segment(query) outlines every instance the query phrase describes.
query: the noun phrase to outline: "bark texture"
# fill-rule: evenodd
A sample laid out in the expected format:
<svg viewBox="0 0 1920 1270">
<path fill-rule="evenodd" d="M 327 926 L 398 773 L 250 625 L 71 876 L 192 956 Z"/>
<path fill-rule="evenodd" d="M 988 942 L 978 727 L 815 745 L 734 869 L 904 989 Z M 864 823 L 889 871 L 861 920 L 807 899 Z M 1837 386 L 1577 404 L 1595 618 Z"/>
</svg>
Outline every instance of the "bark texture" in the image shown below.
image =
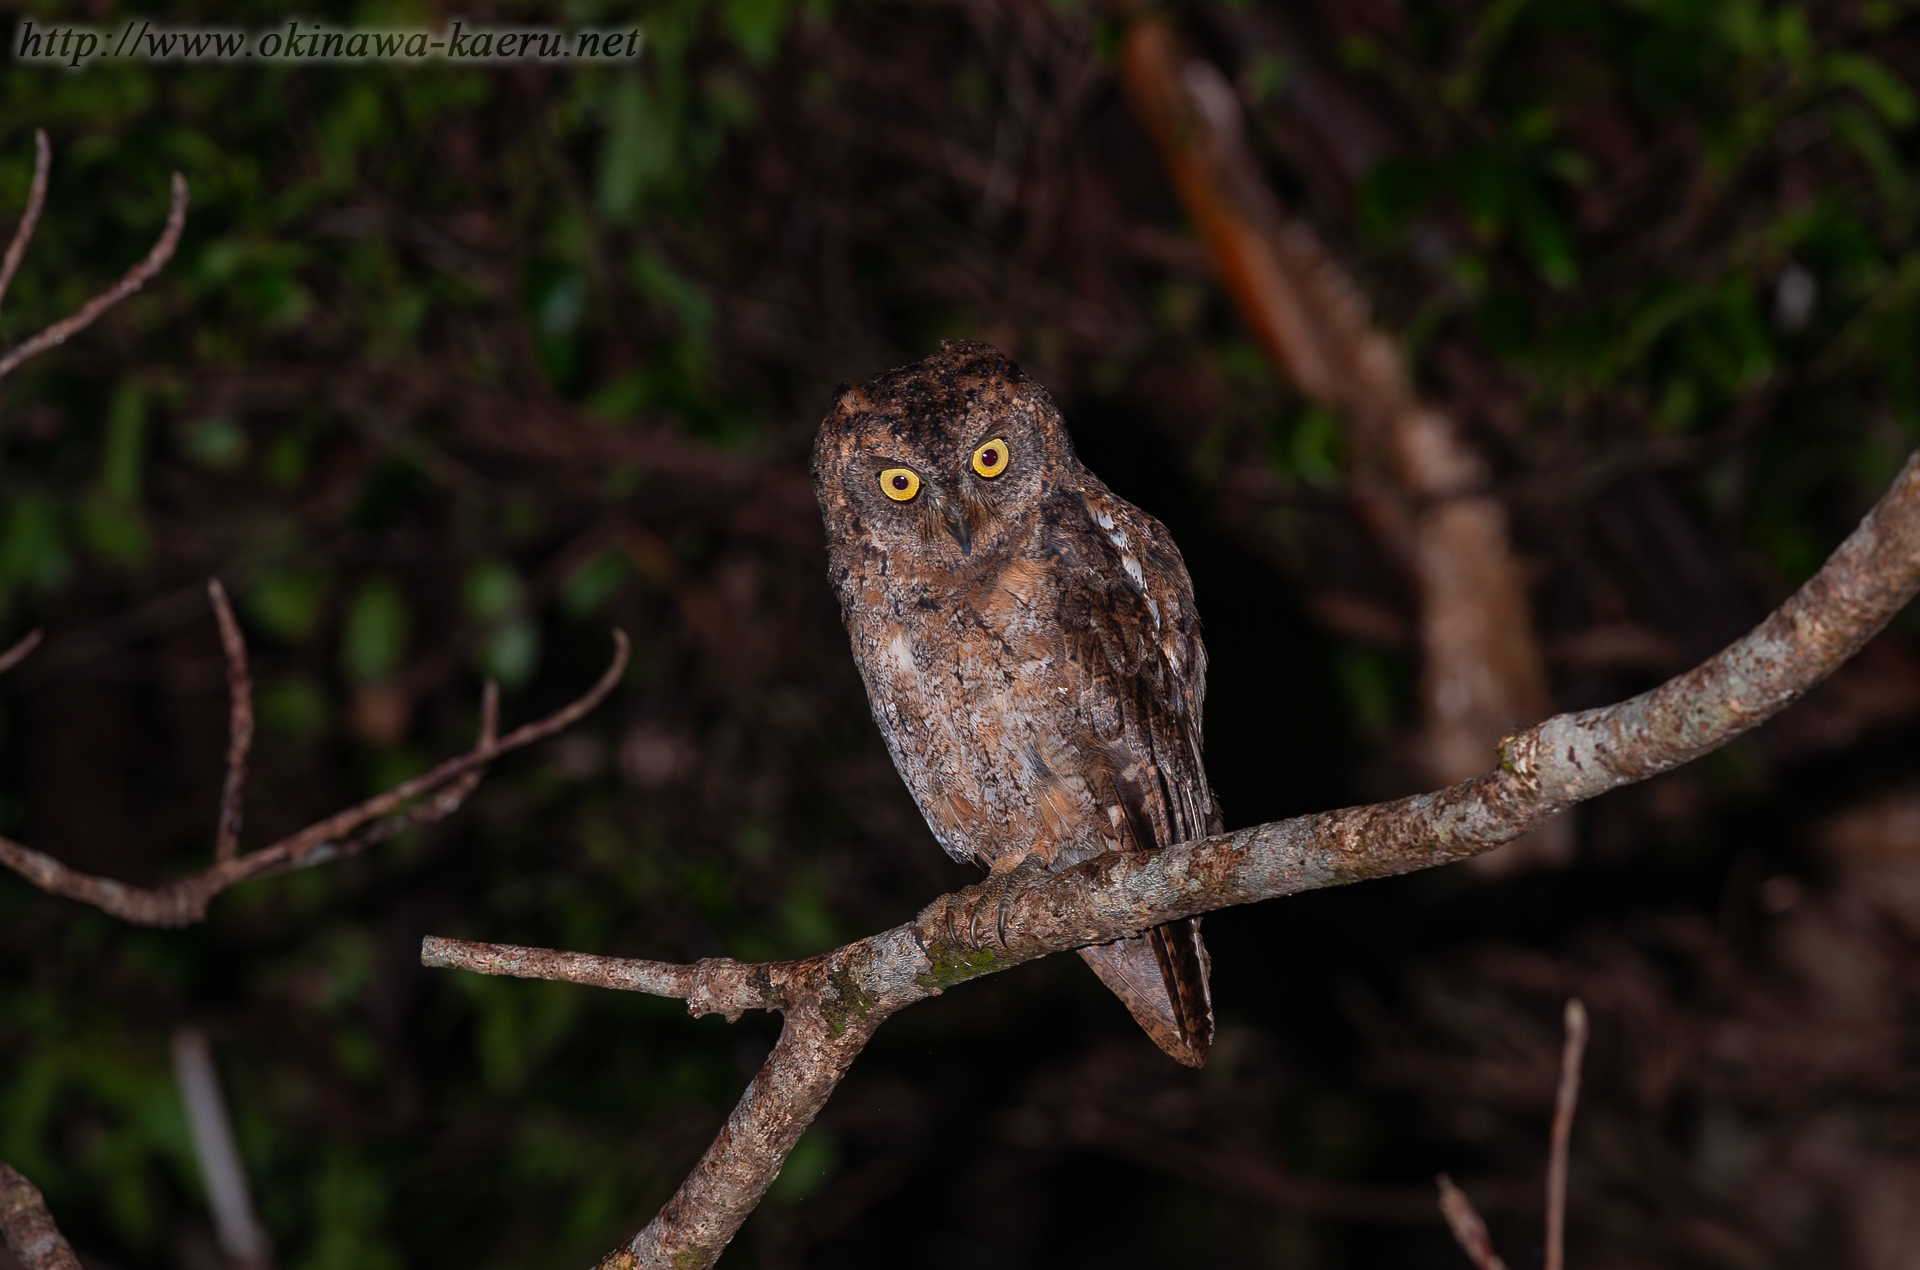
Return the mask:
<svg viewBox="0 0 1920 1270">
<path fill-rule="evenodd" d="M 82 1270 L 81 1263 L 51 1217 L 41 1194 L 31 1181 L 5 1163 L 0 1161 L 0 1233 L 13 1256 L 25 1270 Z"/>
</svg>

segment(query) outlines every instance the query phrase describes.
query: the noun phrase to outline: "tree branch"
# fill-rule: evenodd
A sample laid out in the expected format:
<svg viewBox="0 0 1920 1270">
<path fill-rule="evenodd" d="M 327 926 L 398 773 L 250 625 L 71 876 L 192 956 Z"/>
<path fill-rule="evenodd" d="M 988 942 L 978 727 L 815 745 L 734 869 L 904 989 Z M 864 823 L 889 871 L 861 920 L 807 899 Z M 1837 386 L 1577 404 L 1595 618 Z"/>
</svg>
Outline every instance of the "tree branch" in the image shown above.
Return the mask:
<svg viewBox="0 0 1920 1270">
<path fill-rule="evenodd" d="M 272 1270 L 271 1240 L 256 1215 L 208 1039 L 199 1028 L 183 1025 L 174 1034 L 172 1048 L 175 1077 L 220 1246 L 231 1261 L 231 1270 Z"/>
<path fill-rule="evenodd" d="M 1547 1194 L 1544 1270 L 1563 1270 L 1567 1179 L 1571 1129 L 1579 1094 L 1582 1057 L 1588 1034 L 1588 1020 L 1584 1004 L 1576 998 L 1567 1002 L 1564 1015 L 1565 1027 L 1561 1071 L 1551 1131 Z"/>
<path fill-rule="evenodd" d="M 50 146 L 45 129 L 35 129 L 36 162 L 26 205 L 0 267 L 0 303 L 2 303 L 34 234 L 45 202 L 51 161 Z"/>
<path fill-rule="evenodd" d="M 225 777 L 216 832 L 215 861 L 225 863 L 236 857 L 243 814 L 243 800 L 247 759 L 254 735 L 252 684 L 244 639 L 222 584 L 216 579 L 208 580 L 208 593 L 216 614 L 225 660 L 230 703 L 230 735 Z"/>
<path fill-rule="evenodd" d="M 3 674 L 16 666 L 38 646 L 43 637 L 43 630 L 36 628 L 23 637 L 3 653 L 0 653 L 0 674 Z"/>
<path fill-rule="evenodd" d="M 31 1181 L 5 1163 L 0 1161 L 0 1236 L 24 1270 L 83 1270 L 80 1262 L 52 1219 L 41 1194 Z"/>
<path fill-rule="evenodd" d="M 782 1038 L 691 1175 L 650 1224 L 600 1263 L 603 1270 L 710 1266 L 758 1202 L 783 1161 L 875 1029 L 896 1011 L 959 983 L 1075 947 L 1108 942 L 1163 923 L 1213 910 L 1458 861 L 1512 840 L 1569 806 L 1696 758 L 1772 718 L 1852 656 L 1920 590 L 1920 457 L 1910 456 L 1892 487 L 1813 578 L 1753 631 L 1692 671 L 1624 703 L 1554 717 L 1501 743 L 1497 768 L 1434 793 L 1270 823 L 1145 854 L 1104 854 L 1056 874 L 1030 865 L 935 900 L 910 922 L 815 958 L 760 965 L 713 958 L 687 966 L 437 939 L 423 943 L 426 965 L 592 984 L 682 998 L 693 1015 L 776 1008 L 785 1014 Z"/>
<path fill-rule="evenodd" d="M 1446 1174 L 1440 1174 L 1437 1180 L 1440 1194 L 1439 1207 L 1456 1241 L 1478 1270 L 1508 1270 L 1506 1264 L 1493 1248 L 1486 1225 L 1464 1192 L 1458 1188 Z"/>
<path fill-rule="evenodd" d="M 231 851 L 223 855 L 217 843 L 215 863 L 198 873 L 157 888 L 141 888 L 74 870 L 41 852 L 0 836 L 0 862 L 43 890 L 94 905 L 133 924 L 180 927 L 204 919 L 212 897 L 241 882 L 353 855 L 412 827 L 438 821 L 456 810 L 477 786 L 491 761 L 569 727 L 603 700 L 623 673 L 630 651 L 625 633 L 615 630 L 615 655 L 606 671 L 586 693 L 561 710 L 499 737 L 497 687 L 489 681 L 484 694 L 480 736 L 474 748 L 386 791 L 247 855 L 237 855 L 238 802 L 235 771 L 245 765 L 239 703 L 247 694 L 243 648 L 236 673 L 233 645 L 229 645 L 229 683 L 235 693 L 235 732 L 229 749 L 227 790 L 223 794 L 221 825 L 224 835 L 230 810 L 235 834 Z M 209 588 L 226 641 L 232 619 L 216 582 Z M 252 732 L 249 708 L 246 733 Z"/>
<path fill-rule="evenodd" d="M 1582 1058 L 1588 1035 L 1588 1018 L 1583 1003 L 1576 998 L 1567 1000 L 1564 1012 L 1564 1036 L 1560 1076 L 1551 1131 L 1547 1186 L 1544 1270 L 1563 1270 L 1567 1172 L 1571 1127 L 1578 1099 Z M 1486 1225 L 1468 1196 L 1443 1173 L 1437 1177 L 1440 1209 L 1458 1245 L 1479 1270 L 1507 1270 L 1505 1262 L 1495 1253 Z"/>
<path fill-rule="evenodd" d="M 90 299 L 72 314 L 56 322 L 0 358 L 0 379 L 27 360 L 61 343 L 93 323 L 101 314 L 140 288 L 162 269 L 177 249 L 190 199 L 187 181 L 176 171 L 171 178 L 171 204 L 163 231 L 148 254 L 111 287 Z M 4 261 L 0 266 L 0 274 L 8 283 L 18 263 L 14 249 L 23 254 L 45 194 L 44 163 L 37 160 L 34 187 L 29 197 L 28 217 L 24 218 Z M 50 162 L 43 131 L 35 135 L 40 158 Z"/>
</svg>

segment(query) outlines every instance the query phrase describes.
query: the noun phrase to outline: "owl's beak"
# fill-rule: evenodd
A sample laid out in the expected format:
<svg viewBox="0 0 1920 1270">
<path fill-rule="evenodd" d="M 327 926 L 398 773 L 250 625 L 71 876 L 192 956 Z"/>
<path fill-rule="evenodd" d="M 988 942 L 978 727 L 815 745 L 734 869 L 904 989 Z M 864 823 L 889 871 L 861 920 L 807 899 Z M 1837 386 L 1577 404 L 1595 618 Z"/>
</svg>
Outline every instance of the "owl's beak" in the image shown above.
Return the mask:
<svg viewBox="0 0 1920 1270">
<path fill-rule="evenodd" d="M 950 496 L 942 499 L 940 509 L 945 525 L 958 544 L 964 556 L 970 556 L 973 528 L 968 509 L 963 500 Z"/>
</svg>

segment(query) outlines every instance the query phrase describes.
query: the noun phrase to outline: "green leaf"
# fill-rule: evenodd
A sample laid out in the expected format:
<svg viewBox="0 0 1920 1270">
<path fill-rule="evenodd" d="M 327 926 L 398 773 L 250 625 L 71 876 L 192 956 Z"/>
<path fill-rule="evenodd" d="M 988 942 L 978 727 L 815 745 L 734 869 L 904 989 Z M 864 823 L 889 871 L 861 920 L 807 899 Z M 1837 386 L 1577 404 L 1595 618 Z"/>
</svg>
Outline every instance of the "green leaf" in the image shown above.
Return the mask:
<svg viewBox="0 0 1920 1270">
<path fill-rule="evenodd" d="M 599 610 L 611 596 L 635 571 L 624 552 L 608 549 L 574 573 L 564 586 L 559 597 L 562 610 L 571 618 L 581 619 Z"/>
<path fill-rule="evenodd" d="M 316 571 L 288 571 L 267 576 L 247 591 L 247 606 L 250 613 L 268 632 L 281 639 L 291 642 L 299 641 L 311 633 L 319 616 L 325 591 L 325 578 Z"/>
<path fill-rule="evenodd" d="M 485 674 L 507 687 L 518 687 L 530 678 L 538 663 L 540 640 L 538 627 L 528 619 L 517 619 L 500 626 L 485 640 L 480 653 L 481 668 Z"/>
<path fill-rule="evenodd" d="M 1891 200 L 1899 200 L 1904 196 L 1907 184 L 1906 170 L 1894 146 L 1880 126 L 1863 111 L 1849 104 L 1838 104 L 1828 110 L 1825 115 L 1837 135 L 1858 154 L 1874 177 L 1883 196 Z"/>
<path fill-rule="evenodd" d="M 64 583 L 72 568 L 72 559 L 66 548 L 55 504 L 49 499 L 36 495 L 28 495 L 15 502 L 8 513 L 4 536 L 0 538 L 0 575 L 10 585 L 28 585 L 44 591 L 53 590 Z"/>
<path fill-rule="evenodd" d="M 1828 78 L 1835 84 L 1853 87 L 1891 124 L 1900 129 L 1910 126 L 1920 114 L 1920 103 L 1912 89 L 1880 61 L 1864 54 L 1841 52 L 1829 56 L 1825 67 Z"/>
<path fill-rule="evenodd" d="M 463 587 L 463 599 L 467 615 L 479 623 L 490 623 L 504 618 L 513 612 L 519 603 L 522 587 L 519 577 L 510 566 L 500 561 L 482 561 L 472 566 L 467 573 Z"/>
<path fill-rule="evenodd" d="M 145 396 L 137 389 L 123 385 L 112 398 L 103 453 L 102 482 L 107 491 L 123 503 L 132 504 L 139 500 L 144 452 L 146 405 Z"/>
<path fill-rule="evenodd" d="M 285 739 L 296 740 L 316 735 L 326 726 L 328 715 L 327 697 L 318 685 L 304 677 L 295 677 L 264 684 L 256 694 L 256 708 L 263 727 Z"/>
<path fill-rule="evenodd" d="M 643 295 L 666 304 L 674 310 L 685 330 L 697 335 L 705 335 L 717 321 L 717 310 L 705 288 L 685 275 L 664 259 L 648 250 L 637 251 L 631 263 L 632 278 Z"/>
<path fill-rule="evenodd" d="M 727 29 L 748 59 L 754 66 L 764 66 L 770 63 L 778 52 L 781 39 L 787 22 L 788 8 L 786 0 L 725 0 L 724 19 Z"/>
<path fill-rule="evenodd" d="M 405 654 L 410 625 L 409 611 L 400 589 L 391 579 L 377 578 L 366 583 L 351 603 L 343 630 L 342 655 L 344 667 L 351 678 L 362 683 L 380 679 L 397 668 Z"/>
<path fill-rule="evenodd" d="M 675 121 L 663 102 L 648 92 L 637 71 L 626 71 L 615 77 L 600 106 L 605 125 L 597 173 L 596 204 L 602 213 L 615 221 L 629 220 L 637 211 L 646 192 L 673 172 L 675 155 Z"/>
<path fill-rule="evenodd" d="M 101 556 L 123 564 L 135 564 L 144 560 L 151 545 L 142 516 L 137 508 L 105 489 L 95 491 L 85 499 L 80 508 L 81 529 L 88 545 Z"/>
<path fill-rule="evenodd" d="M 247 434 L 239 423 L 227 417 L 212 417 L 187 424 L 181 429 L 180 436 L 182 447 L 189 457 L 202 465 L 219 470 L 231 469 L 242 461 L 247 453 Z"/>
</svg>

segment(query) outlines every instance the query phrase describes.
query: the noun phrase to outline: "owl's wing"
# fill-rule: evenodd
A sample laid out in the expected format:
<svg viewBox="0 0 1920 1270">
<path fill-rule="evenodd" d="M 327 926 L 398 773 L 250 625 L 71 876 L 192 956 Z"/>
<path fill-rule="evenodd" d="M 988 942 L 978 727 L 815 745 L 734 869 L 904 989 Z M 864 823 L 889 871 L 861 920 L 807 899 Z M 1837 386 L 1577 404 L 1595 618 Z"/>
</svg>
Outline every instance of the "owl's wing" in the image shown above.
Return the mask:
<svg viewBox="0 0 1920 1270">
<path fill-rule="evenodd" d="M 1201 707 L 1205 691 L 1206 658 L 1186 568 L 1164 527 L 1138 510 L 1103 491 L 1084 495 L 1091 533 L 1071 535 L 1069 551 L 1085 558 L 1063 561 L 1061 603 L 1062 653 L 1078 688 L 1079 715 L 1092 734 L 1090 785 L 1110 816 L 1120 850 L 1152 851 L 1219 831 L 1220 820 L 1201 760 Z M 1207 955 L 1195 917 L 1157 927 L 1135 938 L 1081 951 L 1083 957 L 1161 1047 L 1181 1062 L 1196 1066 L 1203 1062 L 1213 1034 Z M 1063 843 L 1055 867 L 1100 853 L 1106 843 Z"/>
<path fill-rule="evenodd" d="M 1119 816 L 1115 826 L 1121 850 L 1152 851 L 1218 831 L 1219 819 L 1201 760 L 1201 712 L 1205 691 L 1206 657 L 1186 568 L 1163 526 L 1112 495 L 1083 494 L 1092 534 L 1074 534 L 1059 570 L 1063 653 L 1084 720 L 1098 742 L 1094 795 Z M 1060 858 L 1067 864 L 1100 853 L 1103 843 L 1066 843 Z"/>
</svg>

